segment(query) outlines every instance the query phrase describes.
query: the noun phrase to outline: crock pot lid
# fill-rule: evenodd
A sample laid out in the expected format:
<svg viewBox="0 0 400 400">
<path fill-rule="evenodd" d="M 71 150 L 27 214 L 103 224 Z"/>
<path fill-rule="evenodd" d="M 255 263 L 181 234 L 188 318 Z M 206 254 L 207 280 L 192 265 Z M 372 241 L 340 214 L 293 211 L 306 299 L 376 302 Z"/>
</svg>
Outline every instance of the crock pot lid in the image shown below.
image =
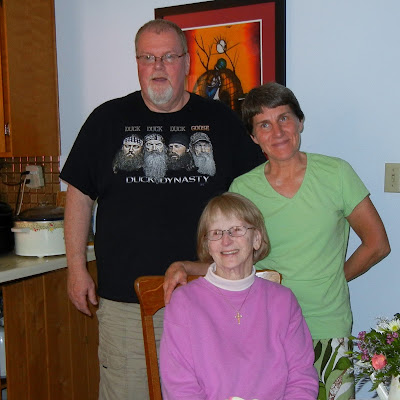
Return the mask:
<svg viewBox="0 0 400 400">
<path fill-rule="evenodd" d="M 16 220 L 31 221 L 49 221 L 60 220 L 64 219 L 64 207 L 48 206 L 39 206 L 25 210 L 19 214 L 16 218 Z"/>
</svg>

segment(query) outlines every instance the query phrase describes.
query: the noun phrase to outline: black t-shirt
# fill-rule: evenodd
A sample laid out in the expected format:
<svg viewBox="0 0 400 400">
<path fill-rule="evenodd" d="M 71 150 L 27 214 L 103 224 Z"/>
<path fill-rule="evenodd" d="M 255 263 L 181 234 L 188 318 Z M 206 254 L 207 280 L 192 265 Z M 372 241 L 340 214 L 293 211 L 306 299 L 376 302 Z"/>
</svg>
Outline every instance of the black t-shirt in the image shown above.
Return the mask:
<svg viewBox="0 0 400 400">
<path fill-rule="evenodd" d="M 95 249 L 98 272 L 98 294 L 102 297 L 116 301 L 137 302 L 133 284 L 137 277 L 143 275 L 162 275 L 171 262 L 179 260 L 196 260 L 196 233 L 199 216 L 210 198 L 227 190 L 233 179 L 264 161 L 261 150 L 250 139 L 237 115 L 221 102 L 210 100 L 191 94 L 189 102 L 179 111 L 171 113 L 158 113 L 150 111 L 143 102 L 140 92 L 135 92 L 125 97 L 109 101 L 95 109 L 84 124 L 61 172 L 61 178 L 98 202 L 96 224 Z"/>
</svg>

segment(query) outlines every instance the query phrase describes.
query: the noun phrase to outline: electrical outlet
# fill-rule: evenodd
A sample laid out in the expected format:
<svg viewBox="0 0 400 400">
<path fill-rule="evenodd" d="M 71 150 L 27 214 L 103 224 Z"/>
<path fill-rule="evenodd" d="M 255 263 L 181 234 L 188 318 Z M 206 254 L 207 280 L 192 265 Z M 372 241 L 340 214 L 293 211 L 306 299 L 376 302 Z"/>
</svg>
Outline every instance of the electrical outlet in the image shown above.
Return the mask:
<svg viewBox="0 0 400 400">
<path fill-rule="evenodd" d="M 385 174 L 384 191 L 387 192 L 392 192 L 399 193 L 400 191 L 400 163 L 386 163 L 385 166 Z"/>
<path fill-rule="evenodd" d="M 26 184 L 27 187 L 32 188 L 38 188 L 44 186 L 43 170 L 41 165 L 27 165 L 25 170 L 29 172 L 30 173 L 27 175 L 27 179 L 29 179 L 29 183 Z"/>
</svg>

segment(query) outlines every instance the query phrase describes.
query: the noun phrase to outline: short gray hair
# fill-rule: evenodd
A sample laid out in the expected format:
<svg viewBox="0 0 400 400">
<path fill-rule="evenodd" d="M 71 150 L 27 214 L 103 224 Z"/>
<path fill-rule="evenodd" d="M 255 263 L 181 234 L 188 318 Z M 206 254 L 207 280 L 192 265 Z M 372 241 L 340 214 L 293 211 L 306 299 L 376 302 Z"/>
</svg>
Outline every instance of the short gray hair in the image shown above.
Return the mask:
<svg viewBox="0 0 400 400">
<path fill-rule="evenodd" d="M 146 31 L 151 31 L 157 34 L 172 30 L 176 32 L 180 40 L 182 47 L 183 53 L 187 53 L 188 49 L 186 37 L 183 31 L 178 25 L 171 21 L 164 19 L 154 19 L 156 20 L 151 20 L 146 23 L 140 28 L 136 34 L 135 39 L 135 48 L 137 52 L 137 48 L 138 42 L 142 34 Z"/>
</svg>

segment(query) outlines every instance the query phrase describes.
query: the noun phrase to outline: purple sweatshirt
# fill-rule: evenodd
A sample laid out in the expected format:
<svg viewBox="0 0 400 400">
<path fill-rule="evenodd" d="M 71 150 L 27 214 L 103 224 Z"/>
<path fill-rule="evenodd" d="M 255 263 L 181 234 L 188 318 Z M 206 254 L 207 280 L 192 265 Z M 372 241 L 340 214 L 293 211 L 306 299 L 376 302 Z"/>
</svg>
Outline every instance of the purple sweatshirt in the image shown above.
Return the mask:
<svg viewBox="0 0 400 400">
<path fill-rule="evenodd" d="M 304 400 L 316 400 L 318 391 L 318 375 L 313 365 L 314 355 L 311 336 L 296 298 L 290 290 L 280 285 L 257 277 L 251 287 L 241 291 L 229 291 L 218 288 L 203 278 L 200 278 L 175 290 L 170 303 L 165 310 L 163 335 L 161 340 L 160 359 L 161 380 L 164 400 L 225 400 L 235 396 L 248 400 L 273 400 L 277 399 Z M 242 317 L 239 325 L 235 315 L 239 308 Z"/>
</svg>

